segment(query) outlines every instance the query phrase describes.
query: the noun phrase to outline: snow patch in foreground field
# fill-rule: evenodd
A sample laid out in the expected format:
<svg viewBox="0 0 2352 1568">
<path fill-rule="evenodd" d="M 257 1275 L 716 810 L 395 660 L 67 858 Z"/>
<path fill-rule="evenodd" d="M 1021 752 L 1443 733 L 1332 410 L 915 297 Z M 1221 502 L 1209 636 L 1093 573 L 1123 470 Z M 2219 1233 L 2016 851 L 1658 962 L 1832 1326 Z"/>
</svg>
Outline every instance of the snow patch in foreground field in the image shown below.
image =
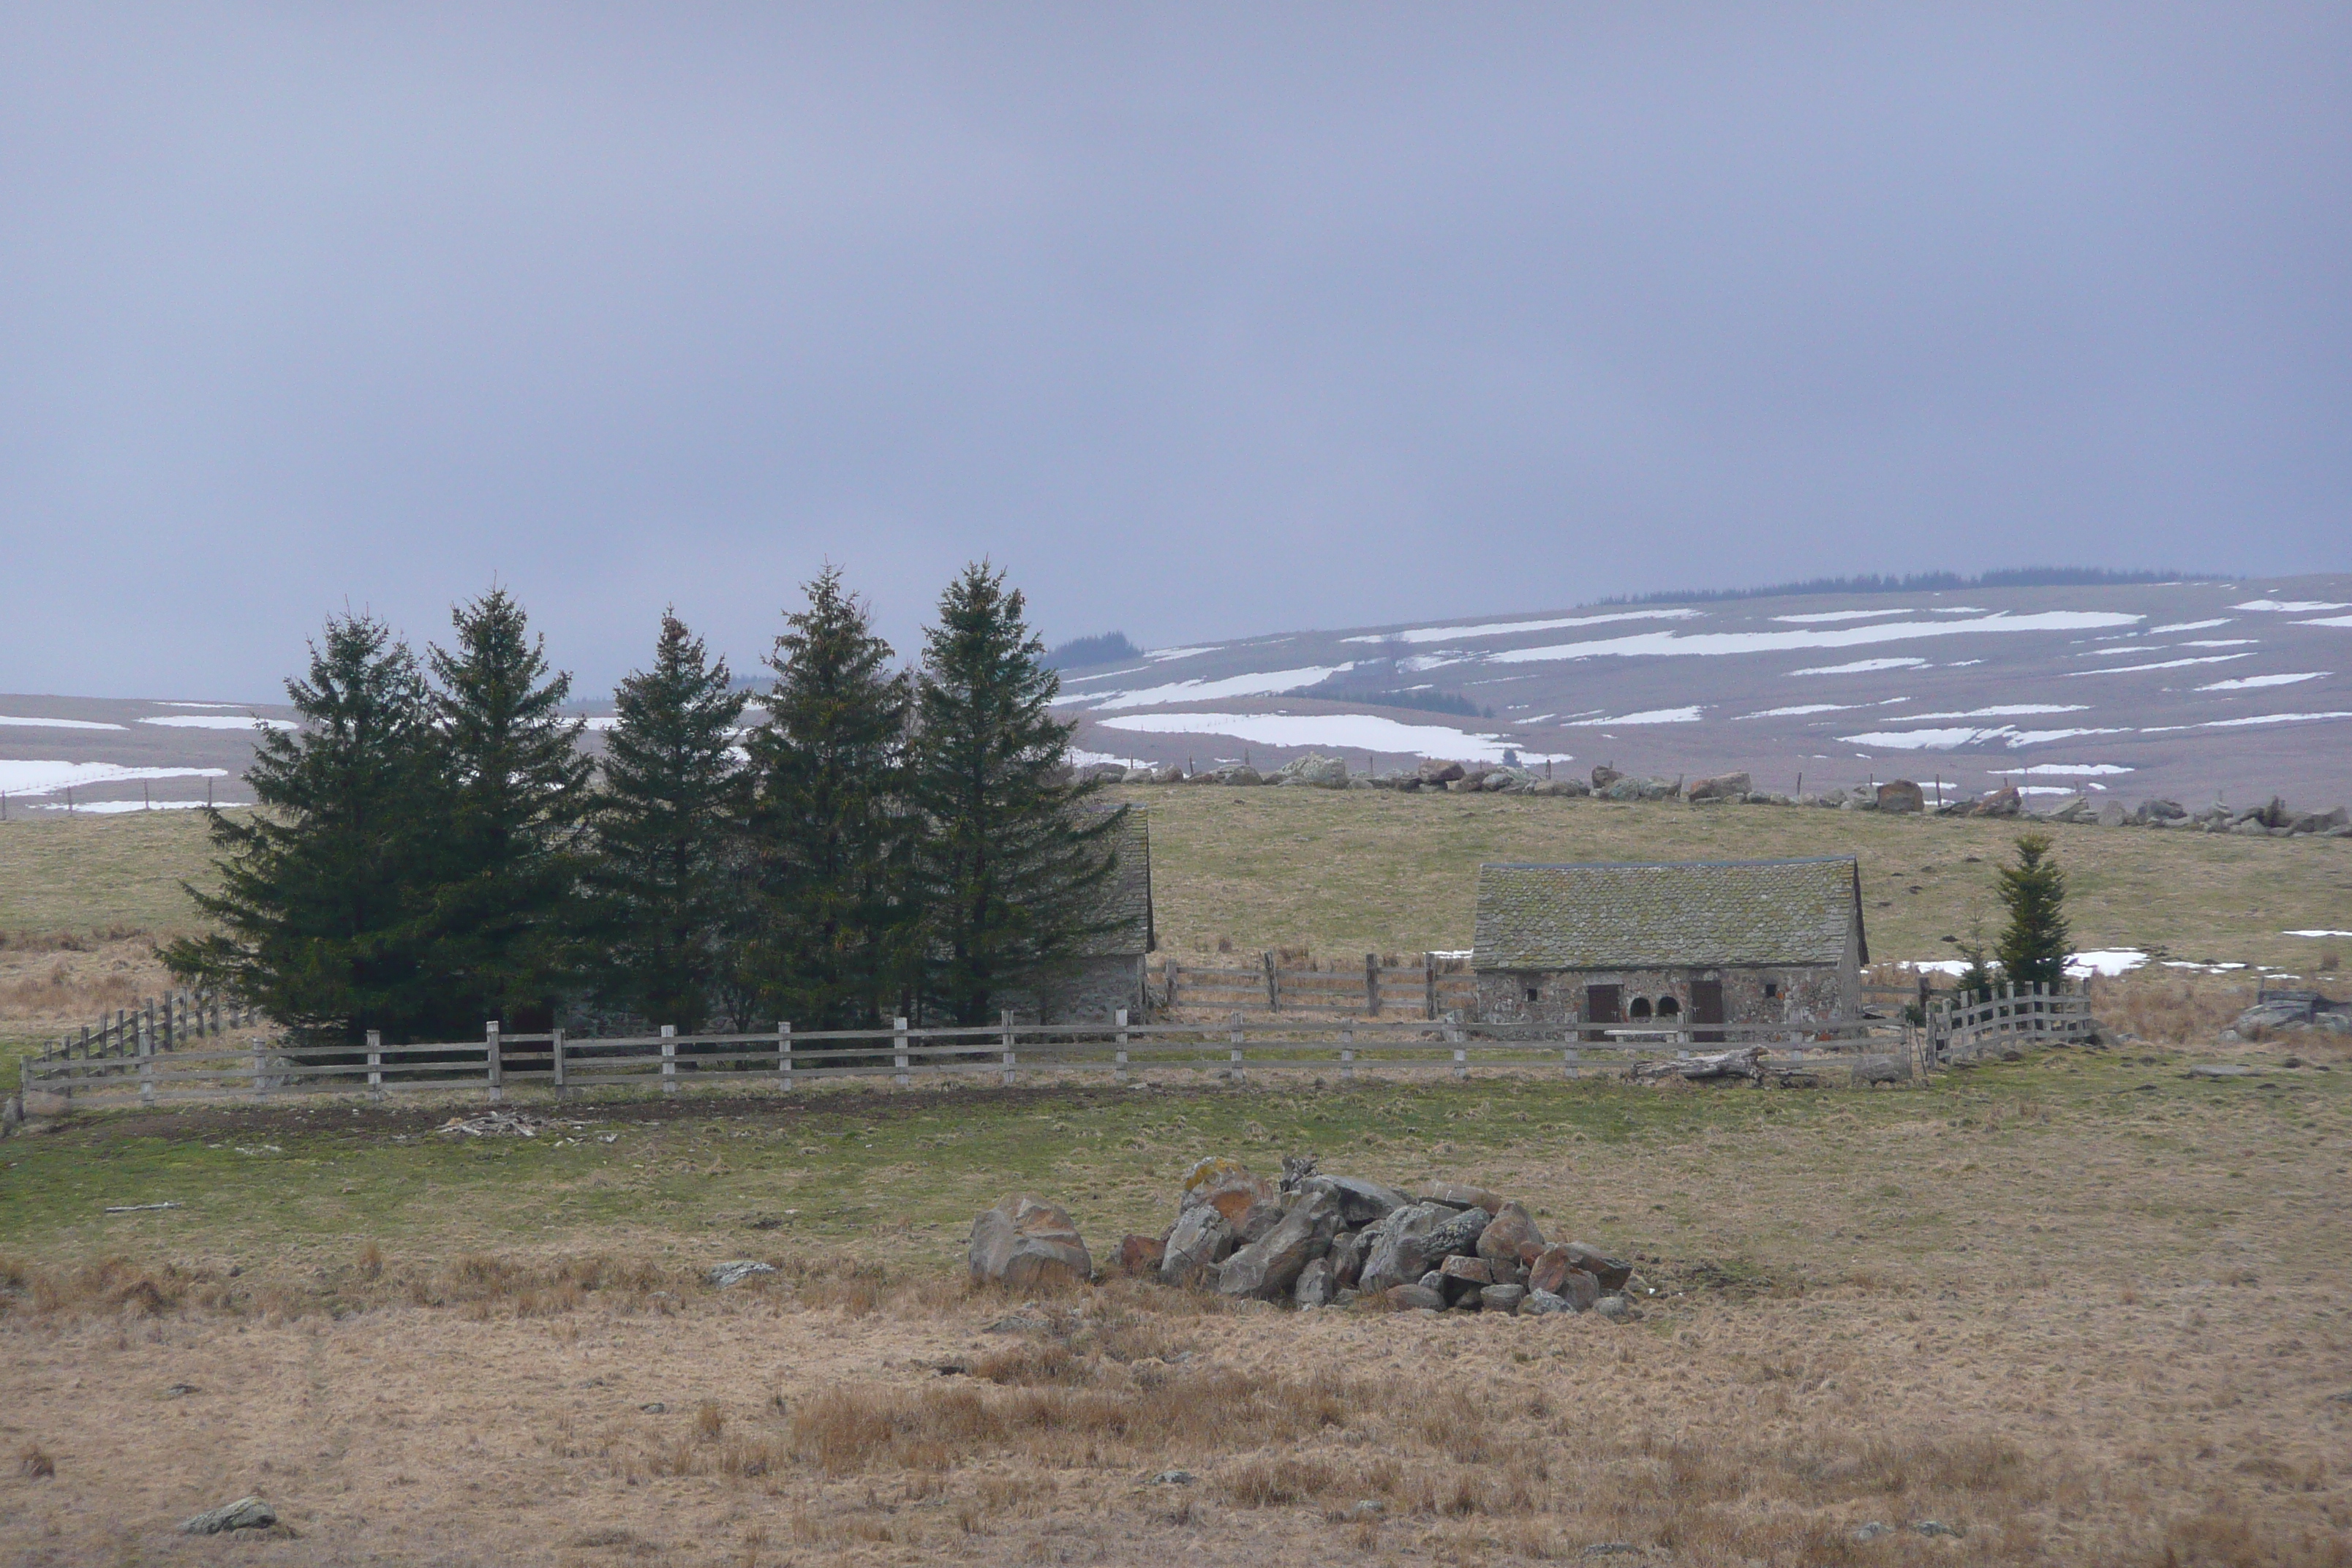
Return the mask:
<svg viewBox="0 0 2352 1568">
<path fill-rule="evenodd" d="M 49 728 L 88 731 L 122 731 L 126 726 L 110 722 L 47 718 L 27 717 L 0 715 L 0 726 Z"/>
<path fill-rule="evenodd" d="M 1276 748 L 1307 748 L 1500 763 L 1505 749 L 1516 749 L 1502 735 L 1467 732 L 1448 726 L 1411 724 L 1371 714 L 1281 715 L 1183 712 L 1121 716 L 1096 721 L 1102 728 L 1145 733 L 1223 735 Z M 1573 761 L 1567 753 L 1545 754 L 1522 752 L 1523 762 Z"/>
<path fill-rule="evenodd" d="M 2327 929 L 2286 930 L 2283 934 L 2302 938 L 2352 938 L 2352 931 Z"/>
<path fill-rule="evenodd" d="M 202 801 L 142 801 L 110 800 L 68 805 L 63 802 L 38 802 L 32 809 L 57 812 L 70 812 L 74 815 L 116 815 L 151 810 L 166 810 L 202 809 L 212 804 Z M 222 809 L 234 808 L 242 803 L 218 803 Z"/>
<path fill-rule="evenodd" d="M 142 767 L 108 763 L 37 760 L 0 760 L 0 789 L 11 795 L 39 795 L 74 787 L 112 783 L 173 778 L 214 778 L 229 776 L 224 768 Z"/>
<path fill-rule="evenodd" d="M 142 718 L 141 723 L 167 727 L 229 731 L 241 730 L 270 730 L 291 731 L 299 727 L 291 721 L 245 715 L 173 715 Z"/>
</svg>

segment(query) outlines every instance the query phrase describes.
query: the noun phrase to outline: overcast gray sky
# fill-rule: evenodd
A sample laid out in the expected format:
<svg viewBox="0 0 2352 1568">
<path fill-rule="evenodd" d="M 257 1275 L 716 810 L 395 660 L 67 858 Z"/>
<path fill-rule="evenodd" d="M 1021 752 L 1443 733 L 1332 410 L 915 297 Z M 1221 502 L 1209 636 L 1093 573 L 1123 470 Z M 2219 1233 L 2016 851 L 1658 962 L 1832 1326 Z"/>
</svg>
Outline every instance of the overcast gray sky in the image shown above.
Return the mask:
<svg viewBox="0 0 2352 1568">
<path fill-rule="evenodd" d="M 2352 438 L 2352 8 L 2260 6 L 374 6 L 12 5 L 0 22 L 0 690 L 268 698 L 330 610 L 369 605 L 420 640 L 443 636 L 450 600 L 507 581 L 591 689 L 642 661 L 665 603 L 747 665 L 822 559 L 840 562 L 906 652 L 947 575 L 982 552 L 1010 567 L 1049 638 L 1119 627 L 1146 643 L 1562 605 L 1612 593 L 1842 573 L 2070 563 L 2287 572 L 2344 565 Z"/>
</svg>

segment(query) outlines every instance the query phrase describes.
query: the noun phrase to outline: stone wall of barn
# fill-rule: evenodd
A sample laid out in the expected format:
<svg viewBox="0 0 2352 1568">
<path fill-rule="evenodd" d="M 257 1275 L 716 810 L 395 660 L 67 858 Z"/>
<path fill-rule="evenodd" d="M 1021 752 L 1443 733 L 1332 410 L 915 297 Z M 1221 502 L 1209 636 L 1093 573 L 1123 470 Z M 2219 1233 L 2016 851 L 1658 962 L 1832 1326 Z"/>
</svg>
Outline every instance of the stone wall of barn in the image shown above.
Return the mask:
<svg viewBox="0 0 2352 1568">
<path fill-rule="evenodd" d="M 1691 982 L 1715 979 L 1722 984 L 1726 1024 L 1821 1026 L 1856 1017 L 1859 1008 L 1859 971 L 1841 965 L 1790 965 L 1761 967 L 1670 967 L 1632 970 L 1482 971 L 1477 974 L 1478 1021 L 1559 1025 L 1585 1022 L 1586 986 L 1612 983 L 1620 986 L 1621 1023 L 1629 1026 L 1654 1020 L 1661 998 L 1674 997 L 1679 1020 L 1687 1023 L 1692 1017 Z M 1635 998 L 1647 999 L 1654 1018 L 1645 1021 L 1632 1016 Z"/>
</svg>

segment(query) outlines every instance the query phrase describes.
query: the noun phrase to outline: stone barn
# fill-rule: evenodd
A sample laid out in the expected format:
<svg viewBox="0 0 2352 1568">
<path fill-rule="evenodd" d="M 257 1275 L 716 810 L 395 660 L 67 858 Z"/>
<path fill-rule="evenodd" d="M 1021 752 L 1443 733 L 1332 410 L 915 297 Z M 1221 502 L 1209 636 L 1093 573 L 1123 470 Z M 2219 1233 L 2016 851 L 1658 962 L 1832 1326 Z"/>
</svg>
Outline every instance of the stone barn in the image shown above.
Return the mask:
<svg viewBox="0 0 2352 1568">
<path fill-rule="evenodd" d="M 1852 857 L 1651 864 L 1487 864 L 1479 868 L 1473 960 L 1480 1022 L 1697 1026 L 1712 1024 L 1811 1026 L 1850 1021 L 1860 1015 L 1860 968 L 1868 962 L 1857 862 Z"/>
<path fill-rule="evenodd" d="M 1109 930 L 1086 942 L 1075 957 L 1034 978 L 1026 986 L 997 992 L 996 1006 L 1012 1009 L 1022 1021 L 1068 1023 L 1102 1021 L 1124 1007 L 1138 1023 L 1147 1016 L 1146 959 L 1156 948 L 1148 820 L 1144 812 L 1130 807 L 1112 838 L 1117 862 L 1101 890 L 1103 917 L 1112 923 Z"/>
</svg>

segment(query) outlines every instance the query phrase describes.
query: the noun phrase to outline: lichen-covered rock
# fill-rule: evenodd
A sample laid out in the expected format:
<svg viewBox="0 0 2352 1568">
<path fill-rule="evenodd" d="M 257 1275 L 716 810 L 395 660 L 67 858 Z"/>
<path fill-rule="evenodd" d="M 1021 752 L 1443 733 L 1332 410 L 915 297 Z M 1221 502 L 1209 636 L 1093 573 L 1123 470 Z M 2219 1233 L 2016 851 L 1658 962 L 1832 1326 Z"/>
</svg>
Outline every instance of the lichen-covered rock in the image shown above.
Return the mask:
<svg viewBox="0 0 2352 1568">
<path fill-rule="evenodd" d="M 204 1535 L 219 1534 L 239 1530 L 268 1529 L 278 1524 L 278 1517 L 271 1506 L 257 1496 L 248 1496 L 190 1518 L 180 1526 L 183 1533 Z"/>
<path fill-rule="evenodd" d="M 1507 1314 L 1515 1313 L 1528 1294 L 1523 1287 L 1510 1284 L 1496 1284 L 1483 1288 L 1479 1293 L 1482 1310 Z"/>
<path fill-rule="evenodd" d="M 1446 1303 L 1444 1295 L 1436 1289 L 1414 1283 L 1393 1286 L 1384 1292 L 1385 1298 L 1391 1306 L 1399 1310 L 1443 1310 Z"/>
<path fill-rule="evenodd" d="M 1537 1289 L 1528 1291 L 1522 1300 L 1518 1310 L 1520 1315 L 1541 1316 L 1572 1312 L 1576 1310 L 1567 1300 L 1549 1292 Z"/>
<path fill-rule="evenodd" d="M 1358 1287 L 1368 1294 L 1416 1281 L 1428 1265 L 1428 1235 L 1446 1211 L 1433 1205 L 1411 1205 L 1395 1211 L 1366 1233 L 1373 1238 L 1360 1272 Z"/>
<path fill-rule="evenodd" d="M 1360 1227 L 1383 1218 L 1410 1201 L 1405 1195 L 1377 1183 L 1352 1177 L 1318 1174 L 1306 1177 L 1299 1184 L 1300 1191 L 1318 1191 L 1328 1194 L 1339 1203 L 1344 1222 L 1350 1227 Z"/>
<path fill-rule="evenodd" d="M 1429 1186 L 1422 1194 L 1423 1201 L 1441 1204 L 1456 1209 L 1475 1207 L 1486 1209 L 1490 1215 L 1499 1210 L 1506 1200 L 1500 1195 L 1489 1190 L 1471 1184 L 1443 1180 Z"/>
<path fill-rule="evenodd" d="M 1360 1276 L 1363 1259 L 1370 1243 L 1363 1233 L 1344 1231 L 1335 1237 L 1331 1249 L 1327 1255 L 1333 1272 L 1335 1289 L 1354 1288 Z"/>
<path fill-rule="evenodd" d="M 1010 1195 L 975 1219 L 968 1250 L 969 1269 L 974 1280 L 1024 1289 L 1044 1285 L 1084 1283 L 1092 1277 L 1092 1264 L 1086 1245 L 1067 1212 L 1056 1205 L 1026 1194 Z"/>
<path fill-rule="evenodd" d="M 1328 1258 L 1310 1260 L 1301 1271 L 1292 1292 L 1294 1302 L 1302 1308 L 1325 1306 L 1331 1302 L 1336 1293 L 1330 1263 Z"/>
<path fill-rule="evenodd" d="M 1191 1285 L 1233 1253 L 1236 1243 L 1232 1228 L 1215 1208 L 1203 1205 L 1184 1210 L 1166 1241 L 1160 1274 L 1164 1283 L 1180 1286 Z"/>
<path fill-rule="evenodd" d="M 1282 1195 L 1274 1184 L 1235 1165 L 1187 1190 L 1183 1202 L 1183 1207 L 1207 1205 L 1222 1215 L 1241 1243 L 1246 1244 L 1259 1239 L 1277 1223 L 1283 1215 Z"/>
<path fill-rule="evenodd" d="M 1441 1263 L 1438 1272 L 1447 1279 L 1469 1282 L 1483 1286 L 1494 1282 L 1491 1271 L 1486 1261 L 1474 1256 L 1449 1256 Z"/>
<path fill-rule="evenodd" d="M 1480 1235 L 1475 1247 L 1479 1257 L 1489 1259 L 1506 1258 L 1519 1264 L 1530 1263 L 1546 1249 L 1545 1239 L 1522 1205 L 1512 1202 L 1504 1204 Z"/>
<path fill-rule="evenodd" d="M 1472 1207 L 1442 1218 L 1431 1228 L 1424 1255 L 1433 1258 L 1458 1255 L 1475 1255 L 1479 1239 L 1491 1222 L 1491 1215 L 1483 1207 Z"/>
<path fill-rule="evenodd" d="M 1307 1263 L 1325 1255 L 1340 1228 L 1339 1205 L 1325 1194 L 1303 1194 L 1264 1237 L 1241 1247 L 1225 1259 L 1219 1271 L 1217 1289 L 1222 1296 L 1274 1300 L 1289 1294 Z"/>
<path fill-rule="evenodd" d="M 1118 1258 L 1118 1266 L 1122 1274 L 1131 1277 L 1156 1275 L 1160 1270 L 1166 1250 L 1165 1239 L 1137 1234 L 1129 1234 L 1122 1238 Z"/>
</svg>

